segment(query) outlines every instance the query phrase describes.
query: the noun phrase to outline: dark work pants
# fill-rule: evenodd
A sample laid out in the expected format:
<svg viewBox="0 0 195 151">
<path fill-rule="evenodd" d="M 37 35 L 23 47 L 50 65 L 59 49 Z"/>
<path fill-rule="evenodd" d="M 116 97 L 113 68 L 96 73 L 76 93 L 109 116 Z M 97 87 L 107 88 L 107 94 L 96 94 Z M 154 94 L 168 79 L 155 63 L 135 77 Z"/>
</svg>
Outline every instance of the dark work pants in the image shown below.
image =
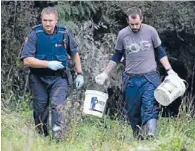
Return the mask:
<svg viewBox="0 0 195 151">
<path fill-rule="evenodd" d="M 65 120 L 63 114 L 63 108 L 65 101 L 67 93 L 67 88 L 68 88 L 67 84 L 67 80 L 63 78 L 60 76 L 38 76 L 31 73 L 29 77 L 30 87 L 32 92 L 33 102 L 33 115 L 35 123 L 36 129 L 39 133 L 44 133 L 47 137 L 48 133 L 48 127 L 49 107 L 49 103 L 51 107 L 52 121 L 52 127 L 55 125 L 62 127 L 62 130 L 64 130 Z"/>
<path fill-rule="evenodd" d="M 134 76 L 130 77 L 127 83 L 124 95 L 125 110 L 128 116 L 129 121 L 134 133 L 137 133 L 138 129 L 137 125 L 140 126 L 146 124 L 147 121 L 154 118 L 156 119 L 158 118 L 157 103 L 154 97 L 154 91 L 156 87 L 155 84 L 154 84 L 147 79 L 144 75 L 140 76 Z"/>
</svg>

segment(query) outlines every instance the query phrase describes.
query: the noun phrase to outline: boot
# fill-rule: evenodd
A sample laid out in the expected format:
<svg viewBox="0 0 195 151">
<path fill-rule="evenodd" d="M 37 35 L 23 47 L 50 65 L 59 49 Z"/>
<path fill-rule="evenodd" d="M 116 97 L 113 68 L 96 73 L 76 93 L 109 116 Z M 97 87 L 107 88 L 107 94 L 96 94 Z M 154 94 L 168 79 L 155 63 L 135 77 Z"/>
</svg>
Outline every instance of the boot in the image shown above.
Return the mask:
<svg viewBox="0 0 195 151">
<path fill-rule="evenodd" d="M 57 141 L 63 140 L 63 135 L 62 128 L 59 126 L 55 124 L 52 129 L 52 139 L 59 140 Z"/>
<path fill-rule="evenodd" d="M 144 140 L 144 136 L 143 136 L 141 128 L 138 126 L 137 125 L 135 129 L 133 129 L 133 134 L 134 138 L 136 138 L 138 140 Z"/>
<path fill-rule="evenodd" d="M 157 124 L 157 119 L 151 119 L 147 122 L 146 126 L 147 124 L 147 137 L 150 138 L 155 138 L 156 134 Z"/>
</svg>

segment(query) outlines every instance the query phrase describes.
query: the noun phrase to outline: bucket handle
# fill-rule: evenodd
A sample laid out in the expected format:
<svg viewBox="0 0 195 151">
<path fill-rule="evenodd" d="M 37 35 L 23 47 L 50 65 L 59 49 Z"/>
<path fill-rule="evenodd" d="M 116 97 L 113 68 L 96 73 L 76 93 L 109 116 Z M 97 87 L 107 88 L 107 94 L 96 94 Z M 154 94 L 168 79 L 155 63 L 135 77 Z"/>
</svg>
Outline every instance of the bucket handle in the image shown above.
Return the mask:
<svg viewBox="0 0 195 151">
<path fill-rule="evenodd" d="M 182 79 L 182 80 L 186 86 L 186 89 L 190 88 L 189 87 L 189 85 L 187 81 Z"/>
<path fill-rule="evenodd" d="M 108 87 L 110 83 L 111 82 L 107 82 L 103 85 L 100 85 L 95 82 L 92 81 L 92 82 L 87 85 L 87 90 L 88 88 L 89 87 L 93 84 L 95 84 L 95 88 L 97 85 L 98 87 L 98 90 L 102 90 L 103 88 L 104 92 L 108 93 L 107 92 Z M 97 89 L 93 89 L 96 90 L 97 90 Z"/>
</svg>

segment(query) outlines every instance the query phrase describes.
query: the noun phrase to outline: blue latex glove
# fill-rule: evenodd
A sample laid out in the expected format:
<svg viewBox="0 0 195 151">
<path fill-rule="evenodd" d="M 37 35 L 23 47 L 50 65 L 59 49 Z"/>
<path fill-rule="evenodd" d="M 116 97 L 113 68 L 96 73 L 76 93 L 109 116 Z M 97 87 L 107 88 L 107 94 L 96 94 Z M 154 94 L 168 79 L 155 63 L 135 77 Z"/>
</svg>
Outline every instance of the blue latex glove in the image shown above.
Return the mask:
<svg viewBox="0 0 195 151">
<path fill-rule="evenodd" d="M 84 78 L 83 75 L 79 74 L 78 76 L 77 74 L 76 81 L 76 88 L 79 89 L 83 86 L 84 82 Z"/>
<path fill-rule="evenodd" d="M 50 69 L 55 71 L 59 69 L 63 69 L 64 67 L 62 64 L 62 62 L 56 61 L 49 61 L 48 65 L 48 69 L 49 67 Z"/>
</svg>

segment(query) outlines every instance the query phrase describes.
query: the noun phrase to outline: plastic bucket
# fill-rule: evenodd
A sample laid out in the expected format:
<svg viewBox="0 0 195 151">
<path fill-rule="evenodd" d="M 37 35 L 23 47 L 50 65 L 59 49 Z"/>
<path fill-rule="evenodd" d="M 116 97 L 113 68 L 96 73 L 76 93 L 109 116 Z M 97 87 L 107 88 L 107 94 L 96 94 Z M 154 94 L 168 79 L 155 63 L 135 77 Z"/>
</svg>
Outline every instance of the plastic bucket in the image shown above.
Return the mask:
<svg viewBox="0 0 195 151">
<path fill-rule="evenodd" d="M 88 114 L 100 117 L 102 117 L 105 111 L 106 103 L 108 98 L 108 94 L 105 93 L 100 91 L 92 90 L 86 90 L 85 95 L 84 107 L 83 110 L 84 114 Z"/>
<path fill-rule="evenodd" d="M 165 79 L 157 88 L 154 92 L 154 96 L 157 102 L 164 106 L 168 106 L 170 104 L 179 97 L 183 95 L 185 93 L 186 89 L 185 81 L 187 85 L 187 82 L 179 77 L 180 76 L 174 75 L 168 75 Z"/>
</svg>

